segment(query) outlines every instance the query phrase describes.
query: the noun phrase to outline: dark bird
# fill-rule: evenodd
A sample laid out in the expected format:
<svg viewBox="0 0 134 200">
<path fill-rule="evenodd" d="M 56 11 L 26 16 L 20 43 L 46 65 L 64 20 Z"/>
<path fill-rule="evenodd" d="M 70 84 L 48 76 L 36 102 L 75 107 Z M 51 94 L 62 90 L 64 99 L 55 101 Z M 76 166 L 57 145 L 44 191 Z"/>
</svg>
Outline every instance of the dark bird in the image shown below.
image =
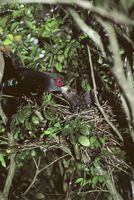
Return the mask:
<svg viewBox="0 0 134 200">
<path fill-rule="evenodd" d="M 56 74 L 45 72 L 41 72 L 26 68 L 20 68 L 16 69 L 16 74 L 11 78 L 2 82 L 2 93 L 4 94 L 13 96 L 18 97 L 22 97 L 23 95 L 27 97 L 35 97 L 43 95 L 44 92 L 64 92 L 63 85 L 64 87 L 64 83 L 61 77 Z"/>
<path fill-rule="evenodd" d="M 22 100 L 23 97 L 31 98 L 35 98 L 41 97 L 44 93 L 49 92 L 58 92 L 64 95 L 65 94 L 67 89 L 64 85 L 63 79 L 58 75 L 53 73 L 45 72 L 41 72 L 34 70 L 26 68 L 15 68 L 10 57 L 4 57 L 5 61 L 5 67 L 1 85 L 1 94 L 7 96 L 8 105 L 10 105 L 11 106 L 6 106 L 6 102 L 5 105 L 6 113 L 12 114 L 16 112 L 16 109 Z"/>
<path fill-rule="evenodd" d="M 5 96 L 2 101 L 3 109 L 5 113 L 7 116 L 11 116 L 12 114 L 16 113 L 17 109 L 22 103 L 27 98 L 38 101 L 42 95 L 48 92 L 52 92 L 61 93 L 66 100 L 67 100 L 74 111 L 78 111 L 82 110 L 91 106 L 91 98 L 90 93 L 86 93 L 83 95 L 79 96 L 76 91 L 70 90 L 68 87 L 64 86 L 64 82 L 62 78 L 58 75 L 53 73 L 47 72 L 42 72 L 24 67 L 17 68 L 13 65 L 12 60 L 9 56 L 4 56 L 5 63 L 4 74 L 2 79 L 1 88 L 1 92 L 3 96 Z"/>
</svg>

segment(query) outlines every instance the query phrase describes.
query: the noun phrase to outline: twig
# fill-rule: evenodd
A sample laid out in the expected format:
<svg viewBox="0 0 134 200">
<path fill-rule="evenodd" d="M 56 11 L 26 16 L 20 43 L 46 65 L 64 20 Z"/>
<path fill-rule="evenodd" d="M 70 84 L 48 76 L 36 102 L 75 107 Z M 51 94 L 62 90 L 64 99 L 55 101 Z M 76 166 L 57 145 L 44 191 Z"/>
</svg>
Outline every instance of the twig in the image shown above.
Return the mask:
<svg viewBox="0 0 134 200">
<path fill-rule="evenodd" d="M 24 193 L 25 196 L 29 191 L 33 185 L 35 183 L 40 170 L 39 171 L 40 161 L 40 157 L 37 164 L 34 158 L 33 159 L 36 167 L 36 171 L 33 179 L 31 183 L 27 189 Z"/>
<path fill-rule="evenodd" d="M 73 169 L 72 174 L 69 181 L 68 188 L 66 195 L 66 196 L 65 200 L 71 199 L 69 197 L 71 190 L 72 182 L 74 177 L 74 173 L 75 169 Z"/>
<path fill-rule="evenodd" d="M 100 188 L 98 189 L 87 191 L 80 192 L 79 195 L 92 193 L 99 192 L 101 192 L 99 191 L 106 193 L 110 193 L 108 192 L 110 191 L 106 190 Z"/>
<path fill-rule="evenodd" d="M 40 159 L 39 159 L 37 164 L 35 160 L 36 159 L 33 159 L 36 167 L 36 170 L 35 175 L 31 183 L 24 193 L 24 195 L 26 195 L 32 187 L 36 181 L 38 175 L 43 171 L 55 163 L 69 155 L 70 154 L 66 154 L 62 156 L 52 162 L 46 166 L 41 169 L 39 169 L 40 165 Z"/>
<path fill-rule="evenodd" d="M 41 169 L 40 168 L 40 173 L 55 163 L 64 158 L 70 155 L 68 154 L 66 154 L 58 158 L 52 162 L 48 165 L 44 167 Z"/>
<path fill-rule="evenodd" d="M 95 79 L 94 74 L 93 66 L 92 62 L 90 49 L 89 46 L 87 46 L 89 58 L 89 60 L 91 71 L 92 82 L 93 82 L 94 93 L 96 104 L 98 108 L 102 114 L 106 121 L 114 131 L 120 139 L 122 142 L 123 140 L 123 138 L 117 129 L 113 124 L 108 118 L 106 114 L 103 109 L 104 108 L 100 105 L 97 95 L 97 91 Z"/>
</svg>

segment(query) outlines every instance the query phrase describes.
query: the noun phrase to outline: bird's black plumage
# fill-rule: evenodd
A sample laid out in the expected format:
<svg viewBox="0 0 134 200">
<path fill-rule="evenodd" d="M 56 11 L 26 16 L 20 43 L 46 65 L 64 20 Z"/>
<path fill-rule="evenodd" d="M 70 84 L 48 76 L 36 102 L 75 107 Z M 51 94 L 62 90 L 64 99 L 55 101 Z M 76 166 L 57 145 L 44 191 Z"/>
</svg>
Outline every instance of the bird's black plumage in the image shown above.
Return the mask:
<svg viewBox="0 0 134 200">
<path fill-rule="evenodd" d="M 23 97 L 33 98 L 37 98 L 42 96 L 45 92 L 61 92 L 62 94 L 62 88 L 64 85 L 62 78 L 56 74 L 47 72 L 42 72 L 22 67 L 18 68 L 15 67 L 12 62 L 11 58 L 7 57 L 3 57 L 5 58 L 5 67 L 1 85 L 1 93 L 4 95 L 12 96 L 11 97 L 7 97 L 8 105 L 12 108 L 7 108 L 12 111 L 10 113 L 16 112 L 16 108 L 15 110 L 14 107 L 18 107 L 23 100 Z"/>
<path fill-rule="evenodd" d="M 35 96 L 39 96 L 43 94 L 44 92 L 48 92 L 57 91 L 62 92 L 61 88 L 64 84 L 62 78 L 57 75 L 57 74 L 46 72 L 42 72 L 23 67 L 17 68 L 14 66 L 10 57 L 4 56 L 5 64 L 4 74 L 2 79 L 1 88 L 3 94 L 6 94 L 18 97 L 20 97 L 23 95 L 27 96 L 28 97 Z"/>
<path fill-rule="evenodd" d="M 2 83 L 2 93 L 9 95 L 15 96 L 16 97 L 20 97 L 24 95 L 28 97 L 33 97 L 40 96 L 45 92 L 54 92 L 52 91 L 62 92 L 61 87 L 64 85 L 62 79 L 55 74 L 46 72 L 41 72 L 26 68 L 19 68 L 15 70 L 16 75 L 11 78 L 6 80 Z"/>
</svg>

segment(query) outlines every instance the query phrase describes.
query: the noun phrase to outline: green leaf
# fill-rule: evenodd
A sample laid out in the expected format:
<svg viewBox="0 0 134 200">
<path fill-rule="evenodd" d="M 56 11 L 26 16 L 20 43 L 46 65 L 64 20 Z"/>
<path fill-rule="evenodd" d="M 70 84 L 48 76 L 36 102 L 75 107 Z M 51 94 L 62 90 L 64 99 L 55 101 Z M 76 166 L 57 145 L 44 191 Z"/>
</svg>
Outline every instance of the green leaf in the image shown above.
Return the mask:
<svg viewBox="0 0 134 200">
<path fill-rule="evenodd" d="M 13 37 L 14 38 L 12 34 L 8 34 L 7 37 L 9 39 L 12 41 L 13 41 Z"/>
<path fill-rule="evenodd" d="M 102 145 L 105 145 L 106 143 L 106 138 L 102 137 L 99 137 L 99 140 Z"/>
<path fill-rule="evenodd" d="M 34 157 L 36 156 L 37 152 L 33 149 L 31 152 L 31 156 Z"/>
<path fill-rule="evenodd" d="M 51 101 L 52 97 L 52 94 L 48 94 L 47 97 L 48 101 Z"/>
<path fill-rule="evenodd" d="M 44 114 L 46 119 L 51 121 L 56 119 L 57 117 L 57 113 L 54 113 L 54 110 L 53 112 L 49 110 L 50 111 L 46 111 L 45 109 Z"/>
<path fill-rule="evenodd" d="M 90 145 L 90 142 L 88 137 L 84 136 L 80 136 L 78 139 L 79 143 L 84 146 L 87 147 L 91 146 Z"/>
<path fill-rule="evenodd" d="M 76 159 L 79 160 L 80 160 L 80 151 L 78 143 L 77 142 L 74 146 L 74 150 Z"/>
<path fill-rule="evenodd" d="M 62 55 L 58 55 L 58 57 L 57 58 L 60 63 L 63 63 L 64 59 L 65 59 L 63 53 Z"/>
<path fill-rule="evenodd" d="M 25 20 L 25 24 L 26 24 L 28 28 L 33 29 L 33 25 L 34 27 L 33 22 L 27 20 L 26 22 Z"/>
<path fill-rule="evenodd" d="M 0 133 L 4 133 L 5 132 L 5 128 L 3 127 L 0 128 Z"/>
<path fill-rule="evenodd" d="M 60 122 L 56 122 L 58 123 L 54 124 L 55 127 L 60 128 L 61 128 Z"/>
<path fill-rule="evenodd" d="M 76 183 L 83 183 L 84 182 L 84 178 L 80 177 L 82 178 L 78 178 L 75 182 Z"/>
<path fill-rule="evenodd" d="M 96 169 L 98 169 L 100 166 L 100 158 L 98 157 L 94 160 L 93 164 Z"/>
<path fill-rule="evenodd" d="M 16 130 L 14 133 L 14 139 L 17 140 L 19 138 L 20 130 Z"/>
<path fill-rule="evenodd" d="M 91 86 L 89 84 L 87 80 L 82 80 L 82 86 L 85 91 L 87 91 L 91 90 Z"/>
<path fill-rule="evenodd" d="M 11 40 L 8 38 L 6 38 L 3 42 L 4 45 L 7 46 L 12 44 L 12 40 Z"/>
<path fill-rule="evenodd" d="M 33 124 L 37 125 L 38 123 L 39 125 L 39 120 L 37 116 L 33 116 L 32 119 Z"/>
<path fill-rule="evenodd" d="M 64 52 L 64 55 L 66 59 L 68 58 L 70 49 L 70 46 L 66 47 L 66 48 Z"/>
<path fill-rule="evenodd" d="M 56 63 L 55 67 L 58 72 L 62 72 L 62 65 L 60 63 Z"/>
<path fill-rule="evenodd" d="M 0 25 L 2 28 L 4 24 L 4 28 L 5 26 L 9 20 L 8 16 L 4 16 L 6 17 L 1 18 L 3 17 L 0 18 Z"/>
<path fill-rule="evenodd" d="M 99 182 L 102 183 L 106 181 L 107 177 L 106 175 L 100 175 L 98 178 Z"/>
<path fill-rule="evenodd" d="M 100 55 L 99 58 L 98 63 L 101 64 L 103 63 L 103 59 Z"/>
<path fill-rule="evenodd" d="M 45 133 L 43 134 L 48 135 L 52 135 L 55 131 L 55 129 L 53 128 L 49 128 L 43 132 Z"/>
<path fill-rule="evenodd" d="M 14 31 L 17 27 L 18 25 L 19 27 L 19 22 L 14 22 L 11 27 L 11 31 Z"/>
<path fill-rule="evenodd" d="M 24 114 L 20 112 L 19 114 L 18 112 L 17 119 L 18 121 L 23 124 L 25 120 L 25 118 Z"/>
<path fill-rule="evenodd" d="M 99 180 L 99 177 L 98 176 L 94 176 L 92 180 L 92 185 L 95 186 L 96 186 Z"/>
<path fill-rule="evenodd" d="M 90 140 L 91 147 L 93 144 L 94 146 L 94 142 L 95 143 L 97 139 L 96 136 L 91 136 L 89 140 Z"/>
<path fill-rule="evenodd" d="M 32 130 L 32 125 L 27 119 L 25 122 L 25 126 L 28 130 Z"/>
<path fill-rule="evenodd" d="M 6 163 L 4 157 L 2 153 L 0 153 L 0 162 L 3 167 L 6 167 Z"/>
<path fill-rule="evenodd" d="M 80 133 L 84 135 L 89 135 L 91 131 L 91 127 L 89 125 L 85 124 L 84 124 L 80 126 Z"/>
</svg>

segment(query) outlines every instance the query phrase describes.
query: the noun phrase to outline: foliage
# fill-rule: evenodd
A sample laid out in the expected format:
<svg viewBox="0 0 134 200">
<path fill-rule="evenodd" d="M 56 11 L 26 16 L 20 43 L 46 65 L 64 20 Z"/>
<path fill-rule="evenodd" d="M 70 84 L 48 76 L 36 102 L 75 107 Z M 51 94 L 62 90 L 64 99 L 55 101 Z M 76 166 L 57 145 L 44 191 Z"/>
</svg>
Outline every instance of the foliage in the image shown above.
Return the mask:
<svg viewBox="0 0 134 200">
<path fill-rule="evenodd" d="M 117 198 L 114 196 L 119 195 L 117 199 L 128 198 L 128 189 L 120 186 L 119 182 L 120 178 L 119 173 L 128 170 L 125 154 L 129 156 L 129 148 L 125 146 L 126 153 L 122 148 L 126 140 L 125 136 L 129 131 L 129 127 L 127 123 L 127 118 L 122 110 L 122 94 L 112 71 L 115 62 L 110 44 L 110 37 L 106 32 L 106 26 L 110 27 L 108 23 L 113 25 L 118 41 L 121 59 L 126 78 L 129 79 L 133 70 L 133 26 L 132 22 L 133 12 L 133 1 L 105 1 L 93 0 L 94 10 L 91 11 L 82 9 L 76 5 L 71 7 L 58 4 L 57 5 L 35 4 L 18 4 L 2 5 L 0 9 L 0 47 L 3 52 L 10 54 L 15 65 L 19 67 L 24 66 L 42 71 L 54 71 L 63 75 L 66 83 L 76 90 L 80 96 L 85 91 L 91 90 L 93 83 L 89 61 L 89 55 L 86 46 L 90 46 L 91 53 L 98 96 L 100 102 L 109 119 L 113 122 L 123 136 L 125 141 L 120 141 L 95 105 L 88 109 L 80 112 L 76 110 L 72 111 L 70 105 L 57 95 L 57 97 L 52 94 L 48 94 L 39 99 L 39 103 L 29 99 L 21 105 L 17 112 L 9 119 L 8 126 L 5 127 L 1 119 L 0 124 L 0 148 L 2 149 L 0 153 L 1 174 L 1 192 L 5 181 L 6 168 L 7 167 L 12 154 L 17 153 L 15 159 L 16 169 L 11 190 L 9 196 L 10 199 L 24 198 L 32 199 L 35 195 L 37 199 L 93 199 L 97 198 L 102 199 Z M 118 12 L 116 23 L 114 16 L 112 20 L 111 15 L 115 11 Z M 125 180 L 129 180 L 128 176 L 124 174 Z M 122 20 L 125 14 L 125 22 Z M 82 26 L 85 22 L 87 26 Z M 57 103 L 56 97 L 60 102 Z M 20 177 L 20 183 L 17 182 Z M 78 20 L 79 16 L 82 21 Z M 107 104 L 103 103 L 108 100 Z"/>
</svg>

